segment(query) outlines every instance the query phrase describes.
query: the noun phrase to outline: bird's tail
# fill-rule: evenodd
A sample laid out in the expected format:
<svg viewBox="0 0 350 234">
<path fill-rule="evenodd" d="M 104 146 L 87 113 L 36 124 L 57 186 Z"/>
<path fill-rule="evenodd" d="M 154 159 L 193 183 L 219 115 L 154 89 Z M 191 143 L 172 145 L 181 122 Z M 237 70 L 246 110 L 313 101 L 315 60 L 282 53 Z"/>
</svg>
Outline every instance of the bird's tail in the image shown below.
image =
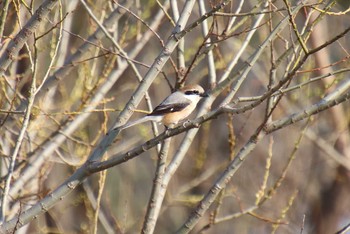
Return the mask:
<svg viewBox="0 0 350 234">
<path fill-rule="evenodd" d="M 117 127 L 121 130 L 134 126 L 138 124 L 139 124 L 149 121 L 156 121 L 158 122 L 162 120 L 158 118 L 161 116 L 152 116 L 148 115 L 146 116 L 145 116 L 139 119 L 128 123 L 120 127 Z"/>
</svg>

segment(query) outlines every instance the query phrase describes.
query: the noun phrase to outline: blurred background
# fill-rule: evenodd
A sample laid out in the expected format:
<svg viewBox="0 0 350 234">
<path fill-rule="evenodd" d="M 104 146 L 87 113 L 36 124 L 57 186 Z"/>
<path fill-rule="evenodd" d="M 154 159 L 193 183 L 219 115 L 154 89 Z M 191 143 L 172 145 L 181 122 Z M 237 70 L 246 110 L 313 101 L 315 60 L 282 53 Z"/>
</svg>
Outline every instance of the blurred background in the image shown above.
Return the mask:
<svg viewBox="0 0 350 234">
<path fill-rule="evenodd" d="M 28 124 L 16 157 L 14 170 L 10 183 L 5 218 L 9 220 L 36 203 L 60 185 L 82 165 L 111 127 L 152 65 L 173 31 L 178 17 L 182 12 L 184 1 L 91 1 L 61 0 L 53 9 L 23 46 L 3 74 L 0 84 L 0 119 L 1 185 L 3 198 L 11 160 L 26 119 Z M 183 225 L 197 205 L 241 149 L 264 121 L 273 122 L 294 113 L 303 112 L 330 93 L 340 95 L 335 90 L 342 87 L 348 93 L 350 34 L 340 35 L 350 26 L 349 1 L 316 1 L 294 13 L 287 12 L 296 6 L 297 1 L 232 1 L 203 22 L 197 20 L 206 12 L 210 12 L 221 1 L 195 1 L 187 25 L 198 22 L 183 38 L 148 90 L 145 97 L 129 120 L 137 119 L 148 113 L 168 95 L 184 84 L 199 83 L 208 91 L 213 90 L 211 109 L 218 107 L 231 92 L 233 87 L 238 87 L 233 107 L 238 108 L 253 102 L 284 78 L 289 81 L 279 89 L 285 95 L 271 98 L 240 114 L 222 114 L 202 125 L 169 183 L 153 233 L 173 233 Z M 194 233 L 335 233 L 350 224 L 350 182 L 349 178 L 350 152 L 350 103 L 346 101 L 334 107 L 266 135 L 248 156 L 192 231 Z M 48 211 L 16 232 L 20 233 L 141 233 L 154 181 L 159 150 L 155 147 L 126 162 L 91 176 Z M 43 1 L 1 1 L 3 17 L 0 54 L 5 55 L 7 45 L 25 25 Z M 104 160 L 126 152 L 161 133 L 165 128 L 145 123 L 122 131 L 106 152 Z M 305 54 L 295 31 L 296 28 L 309 51 L 331 40 L 335 41 L 316 53 L 310 54 L 295 74 L 288 79 L 289 74 Z M 172 138 L 168 154 L 168 163 L 182 149 L 185 132 Z M 246 61 L 256 54 L 268 37 L 272 37 L 259 55 L 240 86 L 234 86 L 247 67 Z M 286 23 L 275 36 L 272 32 L 284 19 Z M 27 119 L 25 113 L 33 96 L 34 100 Z M 231 79 L 221 89 L 217 89 L 219 82 Z M 104 25 L 103 30 L 96 20 Z"/>
</svg>

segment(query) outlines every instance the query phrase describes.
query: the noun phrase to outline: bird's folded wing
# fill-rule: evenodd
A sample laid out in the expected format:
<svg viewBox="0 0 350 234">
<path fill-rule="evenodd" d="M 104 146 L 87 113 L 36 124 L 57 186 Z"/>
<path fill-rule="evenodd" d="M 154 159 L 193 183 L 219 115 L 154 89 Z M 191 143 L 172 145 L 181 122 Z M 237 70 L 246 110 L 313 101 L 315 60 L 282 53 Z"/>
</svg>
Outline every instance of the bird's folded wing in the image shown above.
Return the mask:
<svg viewBox="0 0 350 234">
<path fill-rule="evenodd" d="M 190 103 L 188 102 L 184 103 L 176 103 L 164 105 L 164 104 L 158 106 L 154 109 L 152 113 L 149 114 L 149 116 L 153 116 L 162 115 L 169 113 L 177 112 L 182 110 L 186 108 Z"/>
</svg>

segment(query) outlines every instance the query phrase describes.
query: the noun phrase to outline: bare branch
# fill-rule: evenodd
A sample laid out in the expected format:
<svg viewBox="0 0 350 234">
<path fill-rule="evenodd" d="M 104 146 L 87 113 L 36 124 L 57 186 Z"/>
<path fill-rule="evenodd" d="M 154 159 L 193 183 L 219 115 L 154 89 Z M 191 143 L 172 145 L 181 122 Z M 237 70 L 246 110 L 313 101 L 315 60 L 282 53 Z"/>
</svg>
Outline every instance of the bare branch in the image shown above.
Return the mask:
<svg viewBox="0 0 350 234">
<path fill-rule="evenodd" d="M 43 20 L 55 6 L 58 1 L 56 0 L 45 0 L 40 7 L 39 7 L 31 18 L 23 28 L 16 36 L 15 38 L 11 40 L 7 47 L 5 51 L 0 58 L 0 77 L 2 77 L 15 56 L 23 46 L 24 44 L 34 32 Z"/>
</svg>

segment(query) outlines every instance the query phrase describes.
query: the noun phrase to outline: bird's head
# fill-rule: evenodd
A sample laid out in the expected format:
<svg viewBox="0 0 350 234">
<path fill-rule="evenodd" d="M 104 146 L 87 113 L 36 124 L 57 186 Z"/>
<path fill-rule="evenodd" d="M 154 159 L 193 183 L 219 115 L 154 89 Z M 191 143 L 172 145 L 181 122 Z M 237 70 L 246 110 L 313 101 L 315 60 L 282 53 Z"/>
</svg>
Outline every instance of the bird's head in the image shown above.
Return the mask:
<svg viewBox="0 0 350 234">
<path fill-rule="evenodd" d="M 190 98 L 193 97 L 208 97 L 208 95 L 200 85 L 186 85 L 188 86 L 184 86 L 181 90 L 186 96 Z"/>
</svg>

